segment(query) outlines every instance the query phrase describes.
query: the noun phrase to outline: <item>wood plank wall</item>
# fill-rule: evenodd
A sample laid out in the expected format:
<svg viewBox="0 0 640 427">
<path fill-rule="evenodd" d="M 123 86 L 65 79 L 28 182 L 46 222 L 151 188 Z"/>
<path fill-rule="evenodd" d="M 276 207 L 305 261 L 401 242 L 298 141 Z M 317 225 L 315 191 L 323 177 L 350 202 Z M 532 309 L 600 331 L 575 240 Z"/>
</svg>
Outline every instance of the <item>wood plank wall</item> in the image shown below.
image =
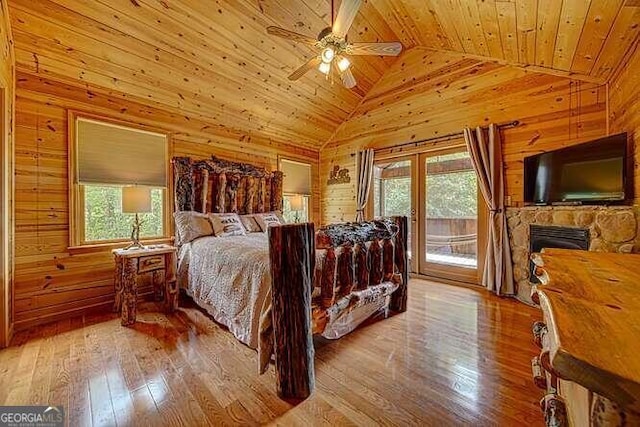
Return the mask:
<svg viewBox="0 0 640 427">
<path fill-rule="evenodd" d="M 202 1 L 110 0 L 106 1 L 64 0 L 10 0 L 10 11 L 16 46 L 16 60 L 19 70 L 53 74 L 114 90 L 171 108 L 178 108 L 193 118 L 214 119 L 229 132 L 239 132 L 315 148 L 327 139 L 394 59 L 365 56 L 353 58 L 354 73 L 358 81 L 357 91 L 327 84 L 323 74 L 315 70 L 294 83 L 286 77 L 317 52 L 314 47 L 267 35 L 265 28 L 272 24 L 313 36 L 331 23 L 329 2 L 308 2 Z M 372 5 L 365 5 L 359 12 L 352 30 L 358 32 L 358 41 L 396 40 L 384 21 L 367 16 Z"/>
<path fill-rule="evenodd" d="M 15 309 L 16 330 L 33 324 L 71 315 L 89 309 L 109 309 L 113 300 L 113 261 L 109 250 L 70 252 L 68 248 L 69 241 L 67 119 L 69 109 L 104 115 L 134 123 L 140 123 L 170 131 L 172 135 L 173 154 L 203 158 L 212 154 L 232 160 L 248 162 L 275 169 L 279 155 L 312 163 L 315 184 L 318 182 L 318 155 L 316 151 L 254 139 L 250 141 L 227 138 L 214 134 L 214 125 L 129 100 L 126 95 L 91 87 L 84 87 L 77 83 L 46 79 L 20 72 L 17 77 L 16 122 L 16 168 Z M 314 218 L 319 218 L 319 188 L 314 188 Z"/>
<path fill-rule="evenodd" d="M 12 272 L 13 206 L 12 202 L 13 186 L 13 169 L 14 103 L 15 79 L 15 58 L 7 5 L 6 1 L 0 1 L 0 88 L 3 99 L 0 99 L 0 106 L 3 110 L 4 120 L 0 127 L 0 174 L 0 237 L 0 348 L 8 344 L 11 334 L 11 326 L 13 322 L 13 311 L 11 306 Z"/>
<path fill-rule="evenodd" d="M 521 205 L 523 199 L 522 178 L 524 156 L 606 135 L 606 86 L 575 81 L 562 77 L 538 73 L 443 52 L 436 52 L 415 48 L 406 52 L 372 89 L 350 119 L 340 126 L 335 136 L 321 151 L 320 177 L 322 189 L 322 222 L 352 221 L 355 216 L 355 158 L 352 154 L 365 147 L 378 148 L 460 131 L 465 127 L 520 120 L 521 125 L 504 133 L 507 194 L 511 196 L 513 205 Z M 349 169 L 352 180 L 350 184 L 326 185 L 326 181 L 334 165 Z M 441 144 L 462 144 L 462 139 Z"/>
<path fill-rule="evenodd" d="M 611 127 L 613 132 L 620 132 L 625 131 L 630 134 L 632 143 L 636 148 L 634 151 L 634 166 L 635 204 L 640 203 L 640 199 L 639 195 L 640 185 L 640 146 L 640 44 L 638 41 L 628 55 L 626 65 L 619 70 L 610 83 L 610 88 L 609 92 Z"/>
</svg>

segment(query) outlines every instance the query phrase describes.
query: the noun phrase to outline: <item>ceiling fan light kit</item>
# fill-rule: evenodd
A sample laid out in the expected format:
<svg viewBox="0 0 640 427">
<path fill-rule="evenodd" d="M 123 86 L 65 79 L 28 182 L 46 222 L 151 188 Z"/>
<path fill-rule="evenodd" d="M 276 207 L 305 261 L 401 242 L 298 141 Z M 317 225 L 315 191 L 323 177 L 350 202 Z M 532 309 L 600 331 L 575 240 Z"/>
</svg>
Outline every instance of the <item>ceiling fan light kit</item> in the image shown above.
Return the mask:
<svg viewBox="0 0 640 427">
<path fill-rule="evenodd" d="M 324 48 L 321 54 L 321 58 L 324 64 L 325 63 L 331 63 L 335 56 L 335 51 L 331 46 L 327 46 L 329 47 Z"/>
<path fill-rule="evenodd" d="M 344 72 L 345 71 L 351 66 L 351 62 L 346 57 L 342 56 L 337 60 L 337 65 L 340 72 Z"/>
<path fill-rule="evenodd" d="M 356 87 L 356 81 L 351 70 L 351 61 L 344 55 L 398 56 L 402 50 L 402 45 L 398 42 L 372 43 L 347 43 L 347 33 L 356 16 L 362 0 L 342 0 L 337 16 L 331 27 L 324 28 L 318 35 L 316 39 L 298 33 L 274 26 L 267 27 L 267 32 L 272 35 L 313 46 L 319 50 L 319 55 L 313 57 L 288 76 L 289 80 L 297 80 L 310 70 L 315 67 L 328 78 L 332 75 L 331 71 L 335 70 L 339 75 L 344 86 L 348 88 Z M 332 12 L 334 10 L 332 1 Z"/>
<path fill-rule="evenodd" d="M 321 62 L 318 68 L 320 72 L 321 72 L 326 75 L 328 75 L 331 69 L 331 64 L 327 62 Z"/>
</svg>

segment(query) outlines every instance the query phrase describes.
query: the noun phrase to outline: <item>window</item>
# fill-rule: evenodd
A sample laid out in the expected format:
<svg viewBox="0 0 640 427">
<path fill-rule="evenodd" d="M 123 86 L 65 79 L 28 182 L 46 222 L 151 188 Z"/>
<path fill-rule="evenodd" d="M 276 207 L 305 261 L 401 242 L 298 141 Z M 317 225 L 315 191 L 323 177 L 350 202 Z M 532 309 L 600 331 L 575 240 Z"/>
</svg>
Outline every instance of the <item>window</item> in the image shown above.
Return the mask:
<svg viewBox="0 0 640 427">
<path fill-rule="evenodd" d="M 374 180 L 373 184 L 374 194 L 374 217 L 385 217 L 397 215 L 403 215 L 411 217 L 411 160 L 390 162 L 374 165 Z"/>
<path fill-rule="evenodd" d="M 284 195 L 283 200 L 283 216 L 288 223 L 301 222 L 307 222 L 310 220 L 311 192 L 311 165 L 309 164 L 285 159 L 280 159 L 280 169 L 283 173 L 283 191 Z"/>
<path fill-rule="evenodd" d="M 94 242 L 129 239 L 132 228 L 132 215 L 122 213 L 122 186 L 94 185 L 84 185 L 82 190 L 84 205 L 83 213 L 84 219 L 84 238 L 81 242 Z M 163 202 L 164 196 L 164 190 L 160 188 L 151 188 L 152 209 L 151 213 L 139 214 L 143 222 L 140 231 L 140 238 L 155 238 L 164 236 Z"/>
<path fill-rule="evenodd" d="M 467 151 L 438 155 L 429 155 L 424 161 L 425 175 L 424 179 L 425 245 L 425 262 L 476 269 L 477 265 L 478 213 L 478 196 L 477 177 L 474 171 L 472 161 Z"/>
<path fill-rule="evenodd" d="M 148 187 L 151 195 L 151 211 L 139 214 L 142 224 L 139 237 L 148 239 L 166 237 L 168 233 L 167 224 L 166 190 L 168 157 L 168 138 L 166 134 L 121 125 L 97 119 L 75 116 L 73 131 L 74 148 L 71 154 L 71 184 L 72 192 L 71 215 L 72 220 L 71 245 L 79 245 L 122 241 L 130 239 L 134 214 L 122 212 L 122 188 L 134 185 Z"/>
<path fill-rule="evenodd" d="M 413 163 L 411 159 L 405 160 L 376 162 L 374 165 L 373 194 L 373 214 L 375 218 L 394 216 L 406 216 L 409 218 L 414 218 L 412 191 L 412 173 Z M 412 252 L 412 246 L 413 228 L 410 226 L 408 232 L 407 241 L 410 259 Z"/>
</svg>

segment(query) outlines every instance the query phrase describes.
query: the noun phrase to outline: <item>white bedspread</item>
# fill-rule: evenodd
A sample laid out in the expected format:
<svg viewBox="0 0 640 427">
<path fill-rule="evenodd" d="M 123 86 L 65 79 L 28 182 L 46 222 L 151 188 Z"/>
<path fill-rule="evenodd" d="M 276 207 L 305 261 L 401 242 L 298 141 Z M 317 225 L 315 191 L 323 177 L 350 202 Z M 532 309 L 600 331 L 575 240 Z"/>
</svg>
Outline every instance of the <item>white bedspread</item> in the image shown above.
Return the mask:
<svg viewBox="0 0 640 427">
<path fill-rule="evenodd" d="M 261 314 L 270 307 L 270 301 L 266 301 L 270 288 L 270 275 L 268 245 L 266 233 L 251 233 L 245 236 L 217 237 L 202 237 L 182 246 L 179 253 L 178 274 L 179 285 L 186 290 L 189 295 L 217 321 L 226 326 L 242 342 L 254 349 L 259 347 L 260 321 Z"/>
<path fill-rule="evenodd" d="M 273 351 L 273 331 L 271 321 L 271 283 L 268 238 L 265 233 L 251 233 L 245 236 L 215 237 L 202 237 L 182 246 L 178 253 L 178 284 L 204 309 L 218 322 L 226 326 L 241 342 L 258 351 L 258 372 L 265 373 Z M 336 339 L 350 332 L 372 314 L 388 306 L 389 296 L 397 287 L 397 283 L 386 282 L 369 288 L 365 291 L 357 291 L 341 299 L 328 309 L 329 321 L 322 333 L 325 338 Z M 323 251 L 316 251 L 316 268 L 322 270 Z M 321 277 L 316 269 L 315 278 Z"/>
</svg>

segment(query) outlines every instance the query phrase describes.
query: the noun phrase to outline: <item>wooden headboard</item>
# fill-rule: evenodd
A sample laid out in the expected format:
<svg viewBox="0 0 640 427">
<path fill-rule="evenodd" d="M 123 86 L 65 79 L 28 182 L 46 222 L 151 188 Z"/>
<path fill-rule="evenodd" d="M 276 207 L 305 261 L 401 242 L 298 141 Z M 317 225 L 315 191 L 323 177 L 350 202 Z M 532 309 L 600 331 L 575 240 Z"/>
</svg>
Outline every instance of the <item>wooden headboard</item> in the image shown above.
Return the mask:
<svg viewBox="0 0 640 427">
<path fill-rule="evenodd" d="M 270 171 L 250 164 L 227 161 L 212 156 L 210 159 L 194 160 L 188 157 L 176 157 L 172 158 L 174 182 L 174 202 L 176 211 L 197 211 L 206 213 L 211 212 L 219 213 L 230 212 L 245 214 L 282 210 L 282 182 L 283 174 L 279 171 Z"/>
</svg>

